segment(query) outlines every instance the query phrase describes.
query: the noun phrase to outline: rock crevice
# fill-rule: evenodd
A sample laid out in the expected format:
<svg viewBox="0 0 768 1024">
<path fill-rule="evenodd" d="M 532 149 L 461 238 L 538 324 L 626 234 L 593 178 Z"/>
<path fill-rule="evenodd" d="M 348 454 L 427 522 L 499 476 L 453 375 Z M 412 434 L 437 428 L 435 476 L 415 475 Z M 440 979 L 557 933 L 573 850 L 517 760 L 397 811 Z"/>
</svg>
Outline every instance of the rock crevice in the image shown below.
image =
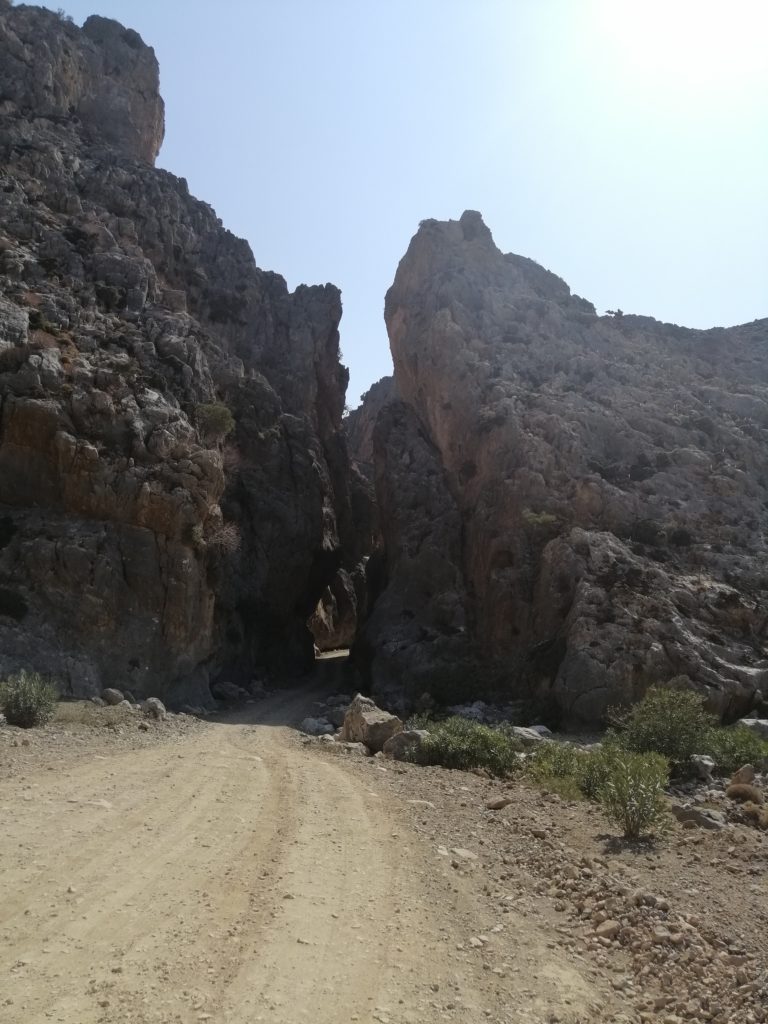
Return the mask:
<svg viewBox="0 0 768 1024">
<path fill-rule="evenodd" d="M 300 668 L 313 658 L 306 618 L 335 574 L 352 520 L 346 447 L 341 425 L 348 371 L 339 363 L 340 294 L 332 285 L 288 290 L 281 276 L 258 269 L 248 245 L 225 230 L 210 207 L 189 195 L 185 181 L 152 166 L 163 136 L 163 110 L 154 55 L 137 34 L 105 18 L 90 18 L 82 29 L 39 7 L 0 7 L 0 524 L 0 673 L 27 666 L 51 675 L 71 694 L 95 693 L 106 684 L 196 705 L 206 701 L 210 679 L 223 678 L 244 685 L 273 668 Z"/>
</svg>

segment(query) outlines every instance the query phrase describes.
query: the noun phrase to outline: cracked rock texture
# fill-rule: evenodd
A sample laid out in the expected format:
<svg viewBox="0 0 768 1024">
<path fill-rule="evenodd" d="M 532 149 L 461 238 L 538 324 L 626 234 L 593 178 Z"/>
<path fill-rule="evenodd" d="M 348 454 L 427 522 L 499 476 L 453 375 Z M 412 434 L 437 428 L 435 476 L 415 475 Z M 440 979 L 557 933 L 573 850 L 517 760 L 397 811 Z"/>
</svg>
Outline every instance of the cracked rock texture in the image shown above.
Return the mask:
<svg viewBox="0 0 768 1024">
<path fill-rule="evenodd" d="M 363 635 L 375 689 L 407 688 L 412 695 L 461 687 L 554 697 L 570 720 L 597 721 L 609 705 L 637 700 L 652 682 L 696 687 L 722 716 L 735 718 L 768 694 L 766 512 L 768 505 L 768 320 L 727 329 L 689 330 L 641 316 L 597 316 L 591 303 L 571 294 L 565 282 L 528 259 L 499 251 L 479 213 L 468 211 L 457 221 L 423 221 L 398 269 L 384 307 L 400 399 L 379 412 L 373 436 L 375 475 L 386 557 L 383 589 Z"/>
<path fill-rule="evenodd" d="M 242 684 L 291 658 L 296 667 L 312 658 L 312 639 L 305 622 L 342 562 L 341 547 L 354 528 L 346 445 L 341 426 L 348 371 L 339 363 L 340 294 L 332 285 L 288 290 L 281 276 L 258 269 L 248 245 L 225 230 L 210 207 L 190 196 L 185 181 L 152 166 L 164 133 L 155 56 L 136 33 L 104 18 L 89 18 L 82 30 L 44 9 L 0 3 L 0 674 L 24 666 L 55 677 L 66 693 L 90 694 L 107 685 L 196 704 L 209 700 L 208 681 L 222 678 Z"/>
</svg>

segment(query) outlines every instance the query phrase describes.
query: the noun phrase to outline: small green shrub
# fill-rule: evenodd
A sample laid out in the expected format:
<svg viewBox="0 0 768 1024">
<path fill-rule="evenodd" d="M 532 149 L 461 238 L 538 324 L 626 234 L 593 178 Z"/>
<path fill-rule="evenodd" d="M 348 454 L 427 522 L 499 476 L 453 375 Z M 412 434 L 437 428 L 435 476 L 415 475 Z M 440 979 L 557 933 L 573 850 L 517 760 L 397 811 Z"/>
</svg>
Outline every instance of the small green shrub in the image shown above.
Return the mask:
<svg viewBox="0 0 768 1024">
<path fill-rule="evenodd" d="M 466 770 L 477 768 L 485 769 L 495 776 L 504 777 L 514 772 L 519 766 L 517 755 L 522 745 L 513 737 L 503 730 L 476 723 L 458 716 L 428 724 L 429 732 L 423 743 L 423 750 L 427 763 L 452 768 Z"/>
<path fill-rule="evenodd" d="M 405 725 L 406 730 L 429 730 L 435 727 L 435 720 L 430 712 L 416 712 L 407 718 Z"/>
<path fill-rule="evenodd" d="M 567 743 L 549 742 L 540 745 L 526 763 L 525 772 L 533 781 L 570 799 L 586 798 L 594 801 L 599 799 L 602 789 L 612 770 L 613 762 L 620 751 L 615 745 L 609 742 L 595 750 L 586 751 Z"/>
<path fill-rule="evenodd" d="M 22 671 L 0 683 L 0 706 L 9 724 L 25 728 L 43 725 L 54 715 L 59 694 L 52 685 L 37 673 Z"/>
<path fill-rule="evenodd" d="M 693 753 L 703 753 L 705 740 L 714 723 L 712 717 L 705 712 L 702 698 L 692 691 L 651 688 L 644 699 L 623 715 L 621 723 L 622 728 L 615 741 L 626 750 L 639 753 L 655 752 L 665 756 L 674 764 L 680 765 L 686 762 Z"/>
<path fill-rule="evenodd" d="M 526 762 L 525 766 L 526 774 L 535 781 L 540 782 L 553 779 L 571 779 L 578 780 L 581 774 L 582 761 L 589 755 L 570 744 L 552 741 L 538 744 L 533 753 Z"/>
<path fill-rule="evenodd" d="M 609 737 L 598 749 L 587 752 L 580 765 L 579 785 L 584 796 L 593 801 L 599 801 L 605 785 L 612 773 L 615 760 L 620 755 L 620 750 Z"/>
<path fill-rule="evenodd" d="M 548 530 L 559 525 L 560 521 L 556 515 L 545 511 L 537 512 L 528 508 L 524 508 L 521 514 L 523 520 L 530 528 Z"/>
<path fill-rule="evenodd" d="M 746 727 L 737 725 L 728 727 L 713 727 L 707 731 L 701 751 L 696 751 L 709 755 L 715 762 L 715 770 L 720 774 L 730 775 L 744 765 L 758 763 L 768 757 L 768 743 Z"/>
<path fill-rule="evenodd" d="M 600 801 L 607 816 L 622 828 L 625 839 L 635 840 L 642 835 L 662 831 L 668 818 L 664 792 L 669 780 L 669 767 L 666 759 L 657 753 L 638 753 L 624 750 L 615 752 L 611 760 L 609 773 L 600 790 Z"/>
<path fill-rule="evenodd" d="M 231 411 L 224 403 L 217 402 L 198 405 L 195 410 L 196 420 L 202 435 L 206 438 L 216 441 L 222 440 L 235 428 L 235 421 Z"/>
</svg>

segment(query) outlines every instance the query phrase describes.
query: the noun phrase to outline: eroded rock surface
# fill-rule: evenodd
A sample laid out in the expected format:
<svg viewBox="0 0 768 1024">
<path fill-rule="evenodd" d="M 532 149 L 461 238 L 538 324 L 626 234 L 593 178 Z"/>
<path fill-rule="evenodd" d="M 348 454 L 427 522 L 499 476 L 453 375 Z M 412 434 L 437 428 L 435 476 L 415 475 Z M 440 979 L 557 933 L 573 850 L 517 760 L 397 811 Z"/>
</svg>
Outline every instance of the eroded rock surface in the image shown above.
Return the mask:
<svg viewBox="0 0 768 1024">
<path fill-rule="evenodd" d="M 673 679 L 697 687 L 720 714 L 735 717 L 768 692 L 766 510 L 768 499 L 768 321 L 706 331 L 681 328 L 639 316 L 598 316 L 590 303 L 572 294 L 563 281 L 525 257 L 500 253 L 479 214 L 467 211 L 457 222 L 424 221 L 398 269 L 385 309 L 401 405 L 388 405 L 379 416 L 374 436 L 375 472 L 385 541 L 387 582 L 366 630 L 374 684 L 439 688 L 450 661 L 466 668 L 467 691 L 478 690 L 478 681 L 508 692 L 553 693 L 571 719 L 596 720 L 610 704 L 638 699 L 651 683 Z"/>
<path fill-rule="evenodd" d="M 248 245 L 225 230 L 210 207 L 190 196 L 185 181 L 151 166 L 162 139 L 163 109 L 154 54 L 136 34 L 105 18 L 89 18 L 82 30 L 42 8 L 0 5 L 0 672 L 28 666 L 51 675 L 72 694 L 98 693 L 105 684 L 196 704 L 209 700 L 208 681 L 218 677 L 243 685 L 273 664 L 312 660 L 312 641 L 305 622 L 341 563 L 341 534 L 352 522 L 346 447 L 341 425 L 347 374 L 339 361 L 340 295 L 332 285 L 288 290 L 281 276 L 258 269 Z"/>
</svg>

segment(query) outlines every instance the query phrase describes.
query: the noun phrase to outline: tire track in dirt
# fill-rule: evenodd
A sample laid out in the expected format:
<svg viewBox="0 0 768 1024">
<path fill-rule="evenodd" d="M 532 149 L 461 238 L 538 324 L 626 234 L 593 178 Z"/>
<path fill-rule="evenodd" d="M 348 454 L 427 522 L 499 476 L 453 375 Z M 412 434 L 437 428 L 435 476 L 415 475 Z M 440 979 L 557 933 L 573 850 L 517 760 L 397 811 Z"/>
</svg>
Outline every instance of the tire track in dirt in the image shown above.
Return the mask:
<svg viewBox="0 0 768 1024">
<path fill-rule="evenodd" d="M 369 781 L 339 762 L 311 756 L 282 723 L 300 716 L 307 695 L 277 698 L 256 707 L 253 722 L 244 714 L 213 723 L 185 742 L 79 761 L 66 772 L 34 776 L 31 800 L 20 800 L 12 782 L 0 783 L 0 804 L 9 819 L 0 840 L 4 898 L 0 901 L 0 1018 L 9 1024 L 198 1024 L 383 1022 L 409 1024 L 540 1021 L 558 983 L 566 987 L 571 1021 L 597 997 L 593 987 L 544 946 L 546 937 L 528 921 L 509 919 L 522 953 L 544 956 L 541 985 L 471 959 L 462 951 L 469 935 L 482 929 L 484 912 L 475 879 L 452 877 L 441 858 L 427 848 L 387 793 L 377 791 L 374 769 Z"/>
</svg>

